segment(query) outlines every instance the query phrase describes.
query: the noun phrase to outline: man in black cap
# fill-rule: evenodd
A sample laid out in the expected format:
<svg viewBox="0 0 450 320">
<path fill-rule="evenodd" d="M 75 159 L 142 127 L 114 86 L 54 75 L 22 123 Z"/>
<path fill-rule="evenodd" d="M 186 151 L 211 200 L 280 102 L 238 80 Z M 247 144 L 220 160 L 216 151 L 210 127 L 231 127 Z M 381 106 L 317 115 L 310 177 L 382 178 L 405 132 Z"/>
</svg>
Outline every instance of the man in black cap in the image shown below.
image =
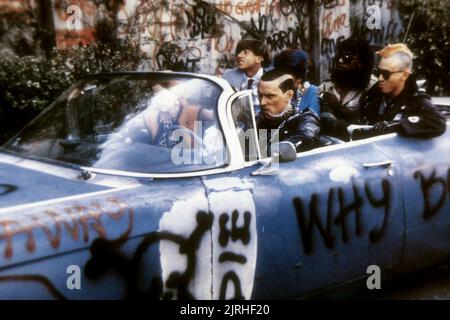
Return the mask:
<svg viewBox="0 0 450 320">
<path fill-rule="evenodd" d="M 252 90 L 254 108 L 255 110 L 255 114 L 259 113 L 260 108 L 257 91 L 259 81 L 264 72 L 263 67 L 267 66 L 270 62 L 270 58 L 267 50 L 261 41 L 253 39 L 244 39 L 239 42 L 235 50 L 236 58 L 237 68 L 224 70 L 223 78 L 228 81 L 233 88 L 238 91 L 243 90 Z"/>
</svg>

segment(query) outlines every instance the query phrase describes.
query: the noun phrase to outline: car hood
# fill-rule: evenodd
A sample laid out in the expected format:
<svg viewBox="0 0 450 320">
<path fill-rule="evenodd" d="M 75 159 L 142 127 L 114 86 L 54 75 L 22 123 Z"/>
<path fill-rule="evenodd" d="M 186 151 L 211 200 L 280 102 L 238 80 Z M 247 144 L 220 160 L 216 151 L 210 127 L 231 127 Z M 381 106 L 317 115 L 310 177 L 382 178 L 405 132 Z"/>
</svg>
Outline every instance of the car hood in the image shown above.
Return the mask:
<svg viewBox="0 0 450 320">
<path fill-rule="evenodd" d="M 71 169 L 63 172 L 56 166 L 51 166 L 41 165 L 35 161 L 0 154 L 0 208 L 5 208 L 19 205 L 77 195 L 110 189 L 110 187 L 102 185 L 92 184 L 78 178 L 79 173 Z"/>
</svg>

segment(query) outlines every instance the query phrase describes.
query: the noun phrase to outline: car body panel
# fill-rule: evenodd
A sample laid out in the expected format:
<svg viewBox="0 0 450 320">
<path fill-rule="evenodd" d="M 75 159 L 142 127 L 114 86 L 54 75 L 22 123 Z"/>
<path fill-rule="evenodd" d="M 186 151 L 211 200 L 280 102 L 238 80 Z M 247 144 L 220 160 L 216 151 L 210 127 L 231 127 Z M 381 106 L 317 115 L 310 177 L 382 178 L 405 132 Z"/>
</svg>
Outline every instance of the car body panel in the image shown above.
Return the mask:
<svg viewBox="0 0 450 320">
<path fill-rule="evenodd" d="M 0 170 L 3 187 L 0 200 L 0 299 L 124 299 L 129 298 L 164 299 L 273 299 L 302 297 L 318 290 L 366 277 L 368 265 L 377 265 L 385 272 L 409 272 L 450 258 L 450 162 L 450 132 L 432 139 L 419 140 L 392 134 L 320 148 L 298 154 L 295 162 L 277 163 L 258 150 L 258 159 L 245 161 L 232 111 L 233 102 L 249 96 L 248 91 L 234 94 L 225 81 L 207 77 L 224 88 L 217 107 L 220 121 L 230 155 L 228 166 L 202 171 L 165 174 L 114 172 L 25 158 L 5 151 L 0 151 Z M 76 274 L 80 275 L 81 291 L 77 287 Z M 91 175 L 83 178 L 83 170 L 89 170 Z"/>
<path fill-rule="evenodd" d="M 403 270 L 425 266 L 432 261 L 439 262 L 443 261 L 442 257 L 450 252 L 450 241 L 449 237 L 450 227 L 450 133 L 448 129 L 445 134 L 437 139 L 425 140 L 415 140 L 398 137 L 399 142 L 403 145 L 402 152 L 398 153 L 400 165 L 404 171 L 402 188 L 405 194 L 405 210 L 407 214 L 405 218 L 406 233 L 405 238 L 405 248 L 402 267 Z"/>
<path fill-rule="evenodd" d="M 110 189 L 108 187 L 100 185 L 86 183 L 86 182 L 75 177 L 71 178 L 66 178 L 42 172 L 33 167 L 32 162 L 16 157 L 5 157 L 0 158 L 0 173 L 2 190 L 0 200 L 1 207 L 8 207 L 23 204 L 76 195 Z"/>
<path fill-rule="evenodd" d="M 266 260 L 274 255 L 266 253 L 259 261 L 264 270 L 271 270 L 271 274 L 266 276 L 268 283 L 273 282 L 280 274 L 284 274 L 283 278 L 276 280 L 276 286 L 281 298 L 290 298 L 307 293 L 325 286 L 347 281 L 352 278 L 364 275 L 368 266 L 374 264 L 387 269 L 397 264 L 402 251 L 403 225 L 403 214 L 399 173 L 395 170 L 392 176 L 388 176 L 387 169 L 382 167 L 367 169 L 362 166 L 366 162 L 378 162 L 386 160 L 386 156 L 382 151 L 382 143 L 372 142 L 349 148 L 309 155 L 301 155 L 297 161 L 280 165 L 279 172 L 276 176 L 262 178 L 260 189 L 264 190 L 268 184 L 263 180 L 271 179 L 277 181 L 276 192 L 271 195 L 279 205 L 271 214 L 264 215 L 260 220 L 265 220 L 264 227 L 265 231 L 261 236 L 272 237 L 265 243 L 280 249 L 283 259 L 278 261 Z M 260 202 L 257 186 L 255 192 L 256 203 Z M 265 293 L 270 290 L 260 290 Z M 321 184 L 313 183 L 318 180 Z M 354 154 L 358 154 L 357 161 Z"/>
</svg>

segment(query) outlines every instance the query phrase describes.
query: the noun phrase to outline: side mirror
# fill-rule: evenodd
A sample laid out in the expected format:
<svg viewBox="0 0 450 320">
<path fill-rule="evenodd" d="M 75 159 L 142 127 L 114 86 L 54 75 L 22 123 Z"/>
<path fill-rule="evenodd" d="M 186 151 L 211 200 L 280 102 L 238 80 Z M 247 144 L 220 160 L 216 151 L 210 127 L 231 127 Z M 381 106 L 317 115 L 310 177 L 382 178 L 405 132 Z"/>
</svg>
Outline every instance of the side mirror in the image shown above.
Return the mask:
<svg viewBox="0 0 450 320">
<path fill-rule="evenodd" d="M 278 161 L 282 163 L 285 162 L 291 162 L 296 160 L 297 158 L 297 154 L 295 145 L 291 142 L 287 141 L 283 141 L 278 143 L 272 144 L 271 149 L 272 155 L 271 155 L 274 161 Z"/>
<path fill-rule="evenodd" d="M 278 174 L 279 170 L 279 162 L 290 162 L 296 160 L 297 158 L 296 148 L 292 142 L 285 141 L 278 143 L 273 143 L 271 146 L 271 158 L 268 162 L 267 160 L 262 167 L 252 173 L 253 176 L 260 175 L 274 175 Z"/>
</svg>

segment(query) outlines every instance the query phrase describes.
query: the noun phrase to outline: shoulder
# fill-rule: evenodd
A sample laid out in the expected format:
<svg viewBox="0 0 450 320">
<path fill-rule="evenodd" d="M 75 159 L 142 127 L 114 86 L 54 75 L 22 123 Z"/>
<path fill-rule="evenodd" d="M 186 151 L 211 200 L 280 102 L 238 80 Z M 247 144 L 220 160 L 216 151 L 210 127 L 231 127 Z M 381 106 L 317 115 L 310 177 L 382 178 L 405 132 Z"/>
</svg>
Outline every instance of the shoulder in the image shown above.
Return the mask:
<svg viewBox="0 0 450 320">
<path fill-rule="evenodd" d="M 432 104 L 432 100 L 431 97 L 427 94 L 423 92 L 418 91 L 412 95 L 413 99 L 414 99 L 427 102 Z"/>
<path fill-rule="evenodd" d="M 319 88 L 318 86 L 308 83 L 308 87 L 306 87 L 306 92 L 309 94 L 316 94 L 318 92 Z"/>
<path fill-rule="evenodd" d="M 232 69 L 226 69 L 223 74 L 223 77 L 227 77 L 226 76 L 230 77 L 234 76 L 239 75 L 242 73 L 238 68 L 234 68 Z"/>
<path fill-rule="evenodd" d="M 419 108 L 423 107 L 428 108 L 437 108 L 433 103 L 431 97 L 426 94 L 422 92 L 416 92 L 418 93 L 414 93 L 410 98 L 410 102 L 411 102 L 413 107 Z"/>
<path fill-rule="evenodd" d="M 375 76 L 371 75 L 371 77 L 368 85 L 365 90 L 361 93 L 360 104 L 368 103 L 375 100 L 379 98 L 381 98 L 381 92 L 378 85 L 377 86 L 378 81 Z"/>
<path fill-rule="evenodd" d="M 375 98 L 379 96 L 381 97 L 381 92 L 379 86 L 374 83 L 363 92 L 362 97 L 363 98 Z"/>
<path fill-rule="evenodd" d="M 307 122 L 317 122 L 319 121 L 319 117 L 316 112 L 313 111 L 308 108 L 307 110 L 301 113 L 297 112 L 293 115 L 287 120 L 288 123 L 297 124 Z"/>
<path fill-rule="evenodd" d="M 239 90 L 244 77 L 244 73 L 240 70 L 236 68 L 234 69 L 226 69 L 222 77 L 222 78 L 229 82 L 229 83 L 235 90 Z"/>
</svg>

